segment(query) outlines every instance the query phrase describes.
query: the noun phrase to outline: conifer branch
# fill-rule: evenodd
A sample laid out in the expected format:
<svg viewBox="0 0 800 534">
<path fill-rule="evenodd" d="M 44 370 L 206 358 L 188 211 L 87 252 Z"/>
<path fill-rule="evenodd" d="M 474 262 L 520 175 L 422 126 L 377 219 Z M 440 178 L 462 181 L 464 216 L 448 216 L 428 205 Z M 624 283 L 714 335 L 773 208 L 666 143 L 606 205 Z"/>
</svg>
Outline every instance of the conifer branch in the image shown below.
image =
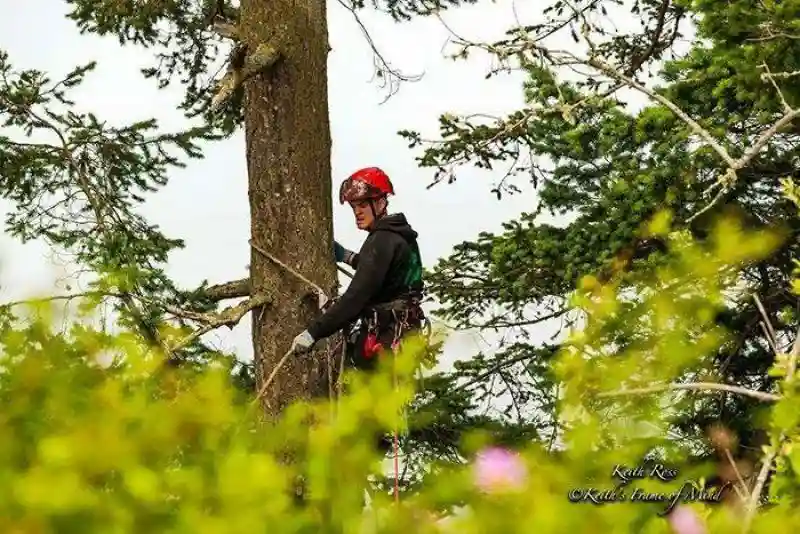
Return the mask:
<svg viewBox="0 0 800 534">
<path fill-rule="evenodd" d="M 175 317 L 198 323 L 202 326 L 171 347 L 161 344 L 167 353 L 173 353 L 187 346 L 205 334 L 217 328 L 224 326 L 233 327 L 243 318 L 245 314 L 255 308 L 267 305 L 272 302 L 272 298 L 264 295 L 257 295 L 217 313 L 203 313 L 171 305 L 164 305 L 156 301 L 127 292 L 103 290 L 90 290 L 80 292 L 11 301 L 0 305 L 0 310 L 39 303 L 62 301 L 68 302 L 79 299 L 92 298 L 113 298 L 120 299 L 129 308 L 135 305 L 139 309 L 134 300 L 160 308 Z M 200 293 L 213 301 L 250 296 L 250 282 L 248 278 L 207 287 Z"/>
<path fill-rule="evenodd" d="M 729 392 L 746 396 L 759 400 L 769 402 L 775 402 L 781 400 L 781 396 L 732 385 L 709 382 L 699 382 L 695 383 L 675 384 L 658 385 L 641 388 L 617 390 L 617 391 L 599 393 L 597 397 L 612 397 L 632 395 L 644 395 L 668 391 L 678 391 L 683 390 L 705 392 Z"/>
<path fill-rule="evenodd" d="M 764 455 L 755 485 L 746 504 L 745 515 L 742 525 L 742 533 L 747 533 L 750 529 L 758 508 L 767 479 L 775 461 L 779 454 L 783 454 L 784 445 L 788 438 L 785 431 L 781 431 L 779 436 L 773 439 L 772 444 L 765 448 Z M 792 344 L 792 348 L 785 363 L 785 376 L 782 382 L 787 385 L 791 385 L 795 378 L 797 360 L 800 356 L 800 327 Z M 759 305 L 759 310 L 768 326 L 765 330 L 775 332 L 757 294 L 753 297 Z M 780 361 L 783 355 L 775 351 L 775 357 Z"/>
<path fill-rule="evenodd" d="M 571 20 L 581 23 L 581 36 L 589 47 L 589 54 L 585 58 L 569 50 L 550 48 L 542 44 L 542 38 L 530 34 L 521 28 L 517 29 L 518 38 L 497 43 L 482 43 L 470 41 L 457 36 L 456 41 L 463 49 L 462 56 L 471 48 L 481 49 L 501 59 L 519 57 L 523 63 L 543 61 L 554 67 L 587 67 L 615 81 L 614 90 L 625 87 L 635 90 L 668 109 L 721 158 L 726 167 L 724 173 L 705 191 L 707 195 L 716 188 L 720 189 L 710 203 L 689 218 L 687 222 L 692 221 L 715 206 L 738 180 L 738 172 L 748 166 L 780 131 L 800 116 L 800 108 L 789 107 L 776 82 L 776 78 L 790 78 L 799 72 L 770 73 L 765 64 L 761 66 L 766 71 L 761 77 L 769 81 L 777 91 L 784 110 L 783 114 L 761 133 L 751 145 L 737 158 L 707 129 L 667 97 L 637 81 L 628 69 L 608 63 L 600 58 L 590 34 L 595 30 L 578 8 L 571 6 L 574 12 Z M 577 40 L 577 33 L 572 36 Z M 608 91 L 602 96 L 609 96 Z"/>
<path fill-rule="evenodd" d="M 272 303 L 274 299 L 269 295 L 259 294 L 244 301 L 234 306 L 227 308 L 221 312 L 216 314 L 192 314 L 191 319 L 197 322 L 204 323 L 203 326 L 188 335 L 181 340 L 169 347 L 168 353 L 173 354 L 179 350 L 186 347 L 207 333 L 222 326 L 227 326 L 231 328 L 240 322 L 243 317 L 251 311 L 257 308 L 266 306 Z M 172 312 L 185 313 L 183 310 L 179 310 L 173 309 Z"/>
<path fill-rule="evenodd" d="M 776 134 L 800 115 L 800 108 L 793 109 L 789 107 L 779 90 L 779 96 L 784 104 L 784 114 L 773 123 L 770 127 L 763 131 L 753 144 L 738 158 L 734 159 L 730 154 L 715 138 L 710 132 L 677 106 L 674 102 L 639 83 L 616 68 L 593 57 L 582 59 L 569 52 L 563 52 L 572 59 L 589 66 L 635 90 L 666 107 L 671 111 L 714 150 L 727 165 L 726 171 L 709 190 L 721 185 L 720 190 L 710 203 L 689 218 L 687 222 L 692 221 L 715 206 L 738 180 L 738 171 L 746 167 L 765 147 Z M 772 84 L 777 88 L 773 77 L 767 74 Z"/>
</svg>

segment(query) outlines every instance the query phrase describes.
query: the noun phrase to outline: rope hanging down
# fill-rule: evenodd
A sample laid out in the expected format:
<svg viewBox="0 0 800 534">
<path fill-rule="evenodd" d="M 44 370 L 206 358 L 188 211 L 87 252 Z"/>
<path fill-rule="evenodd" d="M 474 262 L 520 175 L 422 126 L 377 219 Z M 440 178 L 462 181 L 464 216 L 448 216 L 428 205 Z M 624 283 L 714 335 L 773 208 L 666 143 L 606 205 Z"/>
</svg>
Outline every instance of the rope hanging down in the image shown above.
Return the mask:
<svg viewBox="0 0 800 534">
<path fill-rule="evenodd" d="M 252 248 L 315 290 L 318 296 L 318 301 L 319 309 L 323 309 L 329 301 L 329 299 L 320 286 L 319 286 L 283 262 L 263 248 L 255 244 L 252 239 L 248 241 Z M 291 349 L 283 355 L 259 390 L 254 402 L 257 403 L 266 392 L 280 370 L 285 364 L 291 356 L 293 351 Z M 337 265 L 338 270 L 350 278 L 353 279 L 353 274 Z"/>
<path fill-rule="evenodd" d="M 263 248 L 255 244 L 252 239 L 248 241 L 252 248 L 271 261 L 288 272 L 307 285 L 314 289 L 318 297 L 318 303 L 319 309 L 323 309 L 330 300 L 321 287 L 310 280 L 291 267 L 287 265 L 276 257 Z M 293 349 L 289 349 L 278 362 L 258 392 L 256 397 L 253 403 L 258 403 L 265 393 L 275 378 L 278 372 L 285 364 L 293 353 Z"/>
</svg>

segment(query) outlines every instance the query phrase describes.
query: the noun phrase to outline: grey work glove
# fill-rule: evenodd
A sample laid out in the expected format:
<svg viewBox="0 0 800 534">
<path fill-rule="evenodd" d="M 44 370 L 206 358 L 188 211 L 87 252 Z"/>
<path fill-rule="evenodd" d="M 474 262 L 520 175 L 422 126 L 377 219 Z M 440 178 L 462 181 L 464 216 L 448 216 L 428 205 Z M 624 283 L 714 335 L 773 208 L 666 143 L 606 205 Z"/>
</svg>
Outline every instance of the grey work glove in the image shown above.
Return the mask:
<svg viewBox="0 0 800 534">
<path fill-rule="evenodd" d="M 310 334 L 307 330 L 305 330 L 297 336 L 293 340 L 291 348 L 292 352 L 300 354 L 306 353 L 311 350 L 316 341 Z"/>
</svg>

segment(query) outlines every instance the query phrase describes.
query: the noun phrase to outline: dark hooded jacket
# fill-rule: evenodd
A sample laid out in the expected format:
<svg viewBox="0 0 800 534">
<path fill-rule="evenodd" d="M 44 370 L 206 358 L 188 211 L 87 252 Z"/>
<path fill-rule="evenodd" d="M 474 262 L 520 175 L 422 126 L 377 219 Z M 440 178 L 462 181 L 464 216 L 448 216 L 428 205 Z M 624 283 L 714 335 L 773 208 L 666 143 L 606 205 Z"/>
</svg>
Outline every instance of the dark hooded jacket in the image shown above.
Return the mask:
<svg viewBox="0 0 800 534">
<path fill-rule="evenodd" d="M 376 221 L 360 250 L 350 263 L 355 269 L 354 276 L 346 291 L 327 311 L 308 326 L 308 332 L 316 340 L 325 338 L 352 323 L 373 306 L 399 299 L 412 292 L 421 292 L 423 288 L 421 277 L 421 260 L 417 241 L 418 233 L 411 228 L 403 213 L 399 213 L 386 216 Z"/>
</svg>

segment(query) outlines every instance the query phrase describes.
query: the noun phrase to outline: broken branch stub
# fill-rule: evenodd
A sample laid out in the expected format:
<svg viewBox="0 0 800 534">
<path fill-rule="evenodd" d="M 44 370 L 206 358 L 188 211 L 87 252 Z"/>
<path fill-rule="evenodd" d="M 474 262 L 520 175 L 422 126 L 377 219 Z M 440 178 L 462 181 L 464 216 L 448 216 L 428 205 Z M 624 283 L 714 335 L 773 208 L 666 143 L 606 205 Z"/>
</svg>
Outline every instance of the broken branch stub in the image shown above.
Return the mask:
<svg viewBox="0 0 800 534">
<path fill-rule="evenodd" d="M 215 21 L 212 26 L 212 30 L 218 35 L 223 38 L 239 41 L 239 32 L 238 27 L 234 24 L 228 22 L 220 21 Z"/>
<path fill-rule="evenodd" d="M 258 74 L 265 72 L 276 64 L 281 58 L 280 52 L 271 45 L 260 43 L 252 53 L 248 53 L 246 46 L 238 46 L 232 51 L 227 72 L 220 81 L 217 92 L 212 99 L 211 106 L 212 111 L 219 109 L 223 104 L 229 101 L 236 92 L 241 90 L 245 81 Z"/>
<path fill-rule="evenodd" d="M 241 279 L 214 285 L 208 287 L 203 290 L 204 295 L 213 301 L 218 301 L 246 297 L 250 296 L 251 292 L 250 278 Z"/>
<path fill-rule="evenodd" d="M 186 347 L 202 336 L 211 331 L 222 326 L 232 327 L 239 323 L 244 316 L 249 312 L 257 308 L 269 305 L 274 301 L 272 295 L 266 294 L 258 294 L 234 306 L 229 307 L 217 314 L 207 314 L 205 317 L 205 324 L 201 327 L 171 346 L 168 351 L 171 355 L 179 350 Z"/>
</svg>

